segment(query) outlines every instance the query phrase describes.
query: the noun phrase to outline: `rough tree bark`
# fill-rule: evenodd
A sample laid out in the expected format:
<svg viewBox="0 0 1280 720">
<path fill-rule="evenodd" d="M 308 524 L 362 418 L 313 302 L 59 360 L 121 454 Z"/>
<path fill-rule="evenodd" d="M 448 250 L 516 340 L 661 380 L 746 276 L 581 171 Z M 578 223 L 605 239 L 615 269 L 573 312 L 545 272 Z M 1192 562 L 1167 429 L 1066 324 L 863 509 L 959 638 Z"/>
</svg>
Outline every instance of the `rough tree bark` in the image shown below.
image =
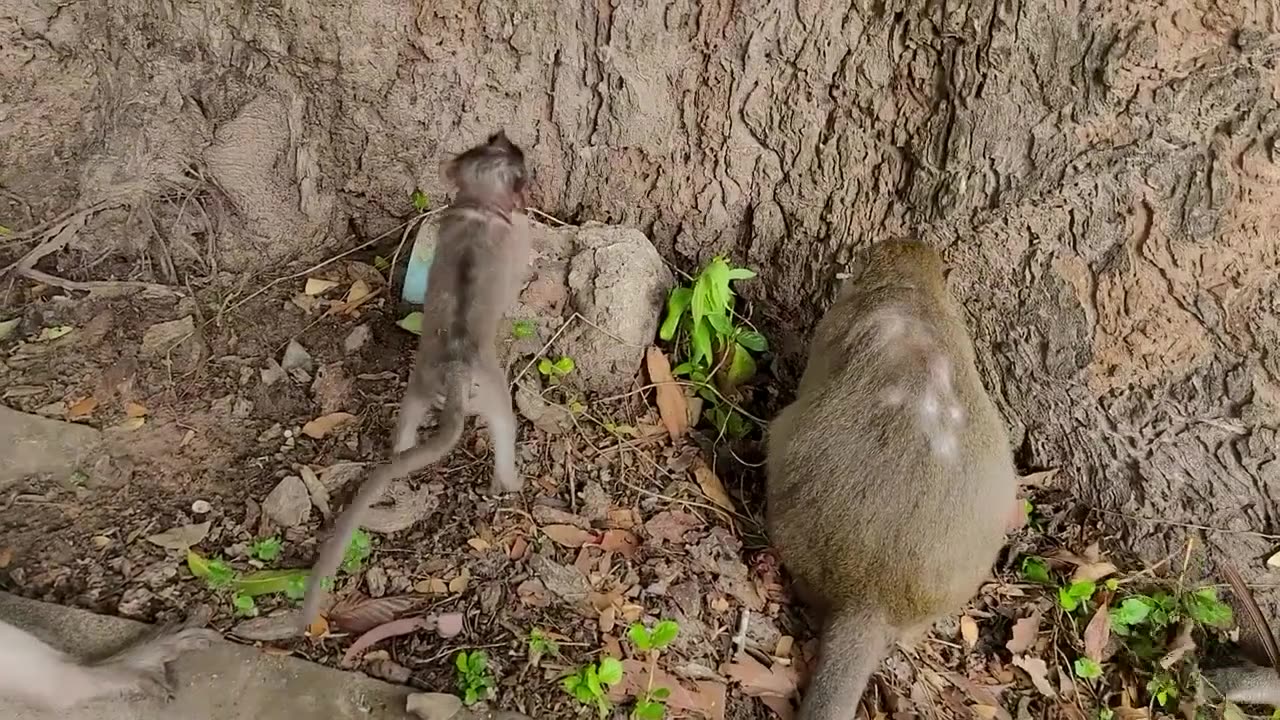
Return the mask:
<svg viewBox="0 0 1280 720">
<path fill-rule="evenodd" d="M 789 369 L 851 254 L 880 237 L 919 235 L 945 249 L 955 287 L 971 315 L 986 373 L 1029 466 L 1058 467 L 1082 501 L 1115 511 L 1237 531 L 1279 532 L 1280 322 L 1280 241 L 1277 237 L 1280 13 L 1274 1 L 876 0 L 832 4 L 811 0 L 723 2 L 372 2 L 92 0 L 60 6 L 52 0 L 9 0 L 0 11 L 0 183 L 10 204 L 0 221 L 18 228 L 76 205 L 103 204 L 80 234 L 80 247 L 152 259 L 164 248 L 177 262 L 233 270 L 335 248 L 352 228 L 369 236 L 396 224 L 415 185 L 441 196 L 437 161 L 500 125 L 527 147 L 537 175 L 536 203 L 557 216 L 632 223 L 647 231 L 669 259 L 687 266 L 722 251 L 762 272 L 751 290 Z M 1141 521 L 1129 526 L 1143 550 L 1159 555 L 1184 532 Z M 1237 532 L 1210 532 L 1216 549 L 1258 558 L 1271 541 Z"/>
</svg>

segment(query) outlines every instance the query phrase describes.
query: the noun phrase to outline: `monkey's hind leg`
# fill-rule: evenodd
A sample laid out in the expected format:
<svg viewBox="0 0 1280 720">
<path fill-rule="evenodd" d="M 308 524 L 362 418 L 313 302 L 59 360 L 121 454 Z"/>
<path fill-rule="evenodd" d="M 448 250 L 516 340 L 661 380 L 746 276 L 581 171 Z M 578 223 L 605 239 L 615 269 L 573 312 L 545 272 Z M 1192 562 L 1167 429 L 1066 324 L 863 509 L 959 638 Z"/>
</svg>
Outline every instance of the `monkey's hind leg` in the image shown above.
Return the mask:
<svg viewBox="0 0 1280 720">
<path fill-rule="evenodd" d="M 516 470 L 515 461 L 516 422 L 512 406 L 512 399 L 508 392 L 504 374 L 495 363 L 486 363 L 477 369 L 479 377 L 478 412 L 486 422 L 494 454 L 494 475 L 490 487 L 490 494 L 514 493 L 522 490 L 523 478 Z"/>
<path fill-rule="evenodd" d="M 422 372 L 420 368 L 416 367 L 411 373 L 405 393 L 400 404 L 394 440 L 393 452 L 398 454 L 411 448 L 417 444 L 418 432 L 433 404 L 439 389 L 436 383 L 428 379 L 429 373 Z"/>
</svg>

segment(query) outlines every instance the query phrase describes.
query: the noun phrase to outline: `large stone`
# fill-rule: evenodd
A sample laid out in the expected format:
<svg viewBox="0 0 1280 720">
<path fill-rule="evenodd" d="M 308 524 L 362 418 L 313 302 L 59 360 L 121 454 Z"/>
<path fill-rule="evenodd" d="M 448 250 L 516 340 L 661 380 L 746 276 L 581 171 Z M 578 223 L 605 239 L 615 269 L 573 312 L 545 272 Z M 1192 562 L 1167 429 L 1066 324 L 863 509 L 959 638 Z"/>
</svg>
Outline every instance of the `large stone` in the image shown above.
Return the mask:
<svg viewBox="0 0 1280 720">
<path fill-rule="evenodd" d="M 519 374 L 553 337 L 557 338 L 545 352 L 554 359 L 564 356 L 572 357 L 576 368 L 562 382 L 588 392 L 608 394 L 626 391 L 639 370 L 645 348 L 653 342 L 668 293 L 674 282 L 671 273 L 648 238 L 636 228 L 589 223 L 580 226 L 549 227 L 529 218 L 532 252 L 528 280 L 498 337 L 501 360 Z M 419 227 L 416 245 L 429 253 L 436 243 L 437 223 L 427 220 Z"/>
<path fill-rule="evenodd" d="M 91 457 L 100 447 L 101 433 L 94 428 L 79 424 L 66 422 L 21 412 L 0 406 L 0 470 L 0 491 L 29 476 L 46 475 L 62 478 L 67 476 L 83 465 L 91 464 Z"/>
<path fill-rule="evenodd" d="M 310 493 L 302 479 L 296 476 L 287 476 L 269 493 L 263 503 L 263 510 L 271 520 L 284 527 L 291 528 L 305 523 L 310 517 L 312 506 Z"/>
</svg>

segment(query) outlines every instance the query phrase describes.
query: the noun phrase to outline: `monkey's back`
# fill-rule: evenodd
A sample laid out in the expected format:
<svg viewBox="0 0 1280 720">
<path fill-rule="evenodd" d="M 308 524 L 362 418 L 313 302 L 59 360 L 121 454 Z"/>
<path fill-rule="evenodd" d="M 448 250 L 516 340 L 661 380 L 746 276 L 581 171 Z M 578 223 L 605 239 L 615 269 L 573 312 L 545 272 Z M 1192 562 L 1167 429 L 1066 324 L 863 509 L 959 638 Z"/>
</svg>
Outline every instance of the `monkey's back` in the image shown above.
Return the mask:
<svg viewBox="0 0 1280 720">
<path fill-rule="evenodd" d="M 450 207 L 442 216 L 433 261 L 429 270 L 419 348 L 419 360 L 426 358 L 433 367 L 452 360 L 472 360 L 480 344 L 496 342 L 499 321 L 513 304 L 520 285 L 519 281 L 528 264 L 529 246 L 527 218 L 521 213 L 511 213 L 510 223 L 504 222 L 491 210 L 463 207 Z"/>
<path fill-rule="evenodd" d="M 939 269 L 937 277 L 908 283 L 853 282 L 819 324 L 797 398 L 769 427 L 768 512 L 771 539 L 786 566 L 813 600 L 832 609 L 861 605 L 883 612 L 887 621 L 903 629 L 964 604 L 982 581 L 1004 540 L 1005 519 L 1014 502 L 1015 478 L 1006 430 L 977 373 L 972 346 L 957 305 L 946 292 Z M 936 399 L 940 422 L 922 412 L 928 397 Z M 963 408 L 963 418 L 948 425 L 948 407 Z"/>
</svg>

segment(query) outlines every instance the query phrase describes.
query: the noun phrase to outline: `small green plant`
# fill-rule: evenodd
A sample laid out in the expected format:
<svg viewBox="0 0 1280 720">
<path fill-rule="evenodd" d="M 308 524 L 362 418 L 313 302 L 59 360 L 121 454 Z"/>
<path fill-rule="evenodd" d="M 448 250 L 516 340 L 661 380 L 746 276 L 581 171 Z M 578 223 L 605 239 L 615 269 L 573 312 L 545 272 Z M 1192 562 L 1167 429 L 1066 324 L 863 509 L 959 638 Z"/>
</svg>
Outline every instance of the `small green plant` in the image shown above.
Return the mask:
<svg viewBox="0 0 1280 720">
<path fill-rule="evenodd" d="M 609 687 L 621 681 L 624 672 L 620 661 L 612 657 L 604 657 L 597 663 L 587 664 L 562 680 L 562 688 L 582 704 L 595 707 L 598 715 L 602 719 L 608 716 L 612 706 L 607 696 Z"/>
<path fill-rule="evenodd" d="M 639 696 L 632 712 L 632 720 L 661 720 L 665 714 L 665 702 L 670 695 L 670 689 L 662 687 L 654 687 L 654 674 L 659 654 L 678 636 L 679 626 L 674 620 L 665 619 L 656 624 L 651 631 L 638 622 L 632 624 L 628 629 L 628 638 L 636 649 L 646 655 L 649 661 L 648 679 L 643 694 Z"/>
<path fill-rule="evenodd" d="M 658 333 L 662 340 L 673 343 L 679 337 L 686 340 L 683 361 L 672 370 L 673 375 L 690 379 L 699 395 L 710 404 L 703 415 L 721 434 L 742 438 L 753 427 L 725 398 L 756 374 L 756 363 L 752 353 L 766 352 L 768 344 L 763 335 L 735 322 L 734 308 L 736 297 L 731 285 L 735 281 L 753 278 L 757 274 L 749 269 L 732 267 L 722 257 L 716 256 L 702 269 L 691 285 L 674 288 L 668 298 L 666 315 Z"/>
<path fill-rule="evenodd" d="M 1080 657 L 1075 660 L 1074 665 L 1074 672 L 1077 677 L 1088 680 L 1101 677 L 1102 673 L 1102 668 L 1100 664 L 1091 658 L 1085 657 Z"/>
<path fill-rule="evenodd" d="M 568 357 L 562 357 L 554 361 L 544 357 L 538 362 L 538 372 L 551 383 L 557 384 L 566 376 L 574 370 L 576 366 L 572 358 Z"/>
<path fill-rule="evenodd" d="M 390 261 L 385 257 L 381 255 L 376 255 L 373 259 L 373 264 L 376 270 L 383 273 L 390 269 L 391 265 Z"/>
<path fill-rule="evenodd" d="M 493 687 L 493 680 L 488 668 L 487 656 L 485 652 L 478 650 L 468 652 L 464 650 L 458 652 L 455 658 L 458 687 L 463 696 L 463 702 L 467 705 L 472 705 L 479 701 L 488 697 Z"/>
<path fill-rule="evenodd" d="M 1160 706 L 1169 709 L 1180 693 L 1176 679 L 1168 671 L 1157 671 L 1147 685 L 1147 690 Z"/>
<path fill-rule="evenodd" d="M 357 529 L 344 553 L 343 562 L 341 566 L 342 570 L 349 574 L 354 574 L 359 571 L 363 563 L 372 553 L 372 541 L 369 535 L 361 529 Z"/>
<path fill-rule="evenodd" d="M 1088 609 L 1088 603 L 1096 590 L 1096 582 L 1089 580 L 1083 580 L 1071 583 L 1058 589 L 1059 605 L 1068 612 L 1073 612 L 1079 609 Z"/>
<path fill-rule="evenodd" d="M 539 628 L 535 628 L 531 629 L 528 638 L 528 650 L 531 661 L 536 663 L 541 657 L 548 655 L 557 655 L 559 652 L 559 644 Z"/>
<path fill-rule="evenodd" d="M 528 319 L 517 320 L 512 323 L 511 334 L 514 339 L 519 340 L 531 337 L 535 334 L 535 325 L 533 321 Z"/>
<path fill-rule="evenodd" d="M 219 557 L 204 559 L 201 571 L 196 569 L 200 566 L 191 568 L 194 575 L 202 578 L 210 589 L 219 590 L 229 588 L 236 581 L 237 573 L 233 567 L 223 559 Z"/>
<path fill-rule="evenodd" d="M 252 596 L 242 592 L 236 592 L 232 598 L 232 604 L 235 616 L 244 617 L 254 617 L 258 615 L 258 610 L 256 602 Z"/>
<path fill-rule="evenodd" d="M 425 211 L 429 205 L 430 201 L 428 195 L 420 189 L 415 189 L 411 195 L 411 202 L 414 209 L 419 212 Z"/>
<path fill-rule="evenodd" d="M 279 559 L 282 551 L 283 543 L 277 535 L 257 540 L 250 546 L 249 550 L 250 556 L 261 561 L 269 563 Z"/>
<path fill-rule="evenodd" d="M 1053 584 L 1048 565 L 1045 559 L 1037 556 L 1024 556 L 1021 563 L 1020 570 L 1020 575 L 1025 581 L 1041 584 L 1049 585 Z"/>
</svg>

